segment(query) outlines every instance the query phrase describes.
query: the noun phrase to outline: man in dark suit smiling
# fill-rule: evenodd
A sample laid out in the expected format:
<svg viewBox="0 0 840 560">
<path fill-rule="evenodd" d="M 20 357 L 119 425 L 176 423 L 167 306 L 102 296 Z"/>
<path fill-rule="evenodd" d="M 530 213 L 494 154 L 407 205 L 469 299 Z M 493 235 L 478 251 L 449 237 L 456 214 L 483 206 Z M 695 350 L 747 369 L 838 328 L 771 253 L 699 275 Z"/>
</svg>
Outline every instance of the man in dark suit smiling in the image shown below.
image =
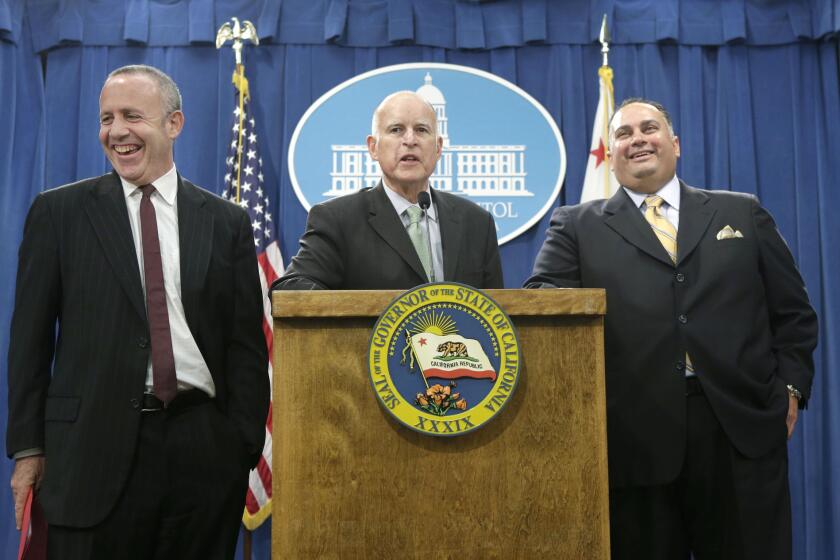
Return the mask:
<svg viewBox="0 0 840 560">
<path fill-rule="evenodd" d="M 404 91 L 387 96 L 374 112 L 371 135 L 367 137 L 368 151 L 382 169 L 382 181 L 376 186 L 314 206 L 311 210 L 298 254 L 294 257 L 284 276 L 274 283 L 274 289 L 406 289 L 431 281 L 457 281 L 480 288 L 503 288 L 503 283 L 495 225 L 491 215 L 473 203 L 455 195 L 429 188 L 429 179 L 441 154 L 443 140 L 438 133 L 436 115 L 431 105 L 415 93 Z"/>
<path fill-rule="evenodd" d="M 268 407 L 267 351 L 261 329 L 262 301 L 251 225 L 244 210 L 196 187 L 176 173 L 172 147 L 185 122 L 178 88 L 166 74 L 147 66 L 127 66 L 111 72 L 100 94 L 100 142 L 115 172 L 42 193 L 31 206 L 21 246 L 9 355 L 9 417 L 6 452 L 16 460 L 12 483 L 17 521 L 29 488 L 36 487 L 49 524 L 48 545 L 50 558 L 232 558 L 244 503 L 248 473 L 262 451 Z"/>
<path fill-rule="evenodd" d="M 610 124 L 611 165 L 622 188 L 610 199 L 556 209 L 527 287 L 595 287 L 607 289 L 605 337 L 612 557 L 648 559 L 699 558 L 790 558 L 791 529 L 786 440 L 793 432 L 798 412 L 809 396 L 813 372 L 812 353 L 817 341 L 817 321 L 791 254 L 772 219 L 751 195 L 691 188 L 675 176 L 680 146 L 665 108 L 651 100 L 625 100 Z"/>
</svg>

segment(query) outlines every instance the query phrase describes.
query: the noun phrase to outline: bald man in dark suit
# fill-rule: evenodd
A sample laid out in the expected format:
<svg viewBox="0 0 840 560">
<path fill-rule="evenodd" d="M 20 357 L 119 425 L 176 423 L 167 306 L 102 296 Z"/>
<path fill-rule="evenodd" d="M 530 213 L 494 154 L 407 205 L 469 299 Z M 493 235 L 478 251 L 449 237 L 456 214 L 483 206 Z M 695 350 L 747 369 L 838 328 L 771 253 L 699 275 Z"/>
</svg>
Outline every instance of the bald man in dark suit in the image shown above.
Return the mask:
<svg viewBox="0 0 840 560">
<path fill-rule="evenodd" d="M 443 142 L 438 132 L 434 109 L 414 92 L 399 92 L 386 97 L 375 111 L 371 134 L 367 139 L 368 150 L 382 170 L 382 179 L 377 186 L 314 206 L 310 211 L 300 249 L 281 279 L 275 282 L 273 289 L 407 289 L 433 280 L 461 282 L 479 288 L 503 288 L 503 281 L 495 225 L 491 215 L 475 204 L 456 195 L 431 189 L 429 179 L 441 154 Z M 409 233 L 412 210 L 420 214 L 419 199 L 423 193 L 430 195 L 430 203 L 420 233 L 429 237 L 415 244 Z"/>
</svg>

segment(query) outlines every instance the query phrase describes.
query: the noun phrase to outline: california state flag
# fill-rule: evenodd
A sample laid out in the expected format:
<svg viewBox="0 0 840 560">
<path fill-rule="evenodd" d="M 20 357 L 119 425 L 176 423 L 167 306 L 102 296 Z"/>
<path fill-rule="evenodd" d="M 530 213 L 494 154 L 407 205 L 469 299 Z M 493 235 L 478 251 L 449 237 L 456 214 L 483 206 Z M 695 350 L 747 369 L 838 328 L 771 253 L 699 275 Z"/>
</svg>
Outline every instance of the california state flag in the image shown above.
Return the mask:
<svg viewBox="0 0 840 560">
<path fill-rule="evenodd" d="M 480 344 L 477 340 L 465 338 L 458 335 L 439 335 L 427 332 L 412 335 L 411 342 L 415 355 L 426 378 L 440 378 L 449 380 L 466 377 L 480 379 L 488 379 L 495 381 L 496 373 Z"/>
<path fill-rule="evenodd" d="M 600 88 L 600 96 L 593 127 L 590 153 L 587 164 L 585 177 L 580 202 L 608 198 L 616 192 L 619 186 L 610 168 L 608 153 L 607 155 L 609 121 L 614 111 L 614 99 L 612 79 L 613 75 L 612 69 L 608 66 L 601 66 L 598 71 Z"/>
</svg>

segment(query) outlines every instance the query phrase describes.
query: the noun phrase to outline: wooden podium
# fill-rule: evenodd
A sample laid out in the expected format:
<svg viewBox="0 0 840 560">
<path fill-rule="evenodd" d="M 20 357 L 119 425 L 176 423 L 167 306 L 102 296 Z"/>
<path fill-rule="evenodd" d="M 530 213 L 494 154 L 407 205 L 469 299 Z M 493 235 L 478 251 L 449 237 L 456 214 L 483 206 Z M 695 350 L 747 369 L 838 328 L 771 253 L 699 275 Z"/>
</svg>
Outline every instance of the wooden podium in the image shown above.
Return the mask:
<svg viewBox="0 0 840 560">
<path fill-rule="evenodd" d="M 609 553 L 608 490 L 604 375 L 603 316 L 606 310 L 605 293 L 601 289 L 555 290 L 486 290 L 507 313 L 517 329 L 524 367 L 516 392 L 499 416 L 474 432 L 453 438 L 430 437 L 403 427 L 382 410 L 368 378 L 368 352 L 371 330 L 378 316 L 401 291 L 279 291 L 273 294 L 274 330 L 272 556 L 277 559 L 536 558 L 608 559 Z"/>
</svg>

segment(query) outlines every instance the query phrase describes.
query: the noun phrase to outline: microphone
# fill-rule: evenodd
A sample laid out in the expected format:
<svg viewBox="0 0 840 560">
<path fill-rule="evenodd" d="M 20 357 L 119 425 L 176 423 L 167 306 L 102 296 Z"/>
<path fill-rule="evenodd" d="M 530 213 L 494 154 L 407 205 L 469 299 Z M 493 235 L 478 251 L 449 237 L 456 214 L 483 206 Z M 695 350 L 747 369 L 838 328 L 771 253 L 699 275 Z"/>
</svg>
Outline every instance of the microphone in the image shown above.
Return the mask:
<svg viewBox="0 0 840 560">
<path fill-rule="evenodd" d="M 428 220 L 428 213 L 427 211 L 431 204 L 431 198 L 429 192 L 425 191 L 418 192 L 418 204 L 422 211 L 423 211 L 424 221 L 426 232 L 429 254 L 432 260 L 430 274 L 430 281 L 435 283 L 434 262 L 434 253 L 432 249 Z"/>
<path fill-rule="evenodd" d="M 418 203 L 420 207 L 424 212 L 430 207 L 431 203 L 431 197 L 427 191 L 421 191 L 418 195 Z"/>
</svg>

